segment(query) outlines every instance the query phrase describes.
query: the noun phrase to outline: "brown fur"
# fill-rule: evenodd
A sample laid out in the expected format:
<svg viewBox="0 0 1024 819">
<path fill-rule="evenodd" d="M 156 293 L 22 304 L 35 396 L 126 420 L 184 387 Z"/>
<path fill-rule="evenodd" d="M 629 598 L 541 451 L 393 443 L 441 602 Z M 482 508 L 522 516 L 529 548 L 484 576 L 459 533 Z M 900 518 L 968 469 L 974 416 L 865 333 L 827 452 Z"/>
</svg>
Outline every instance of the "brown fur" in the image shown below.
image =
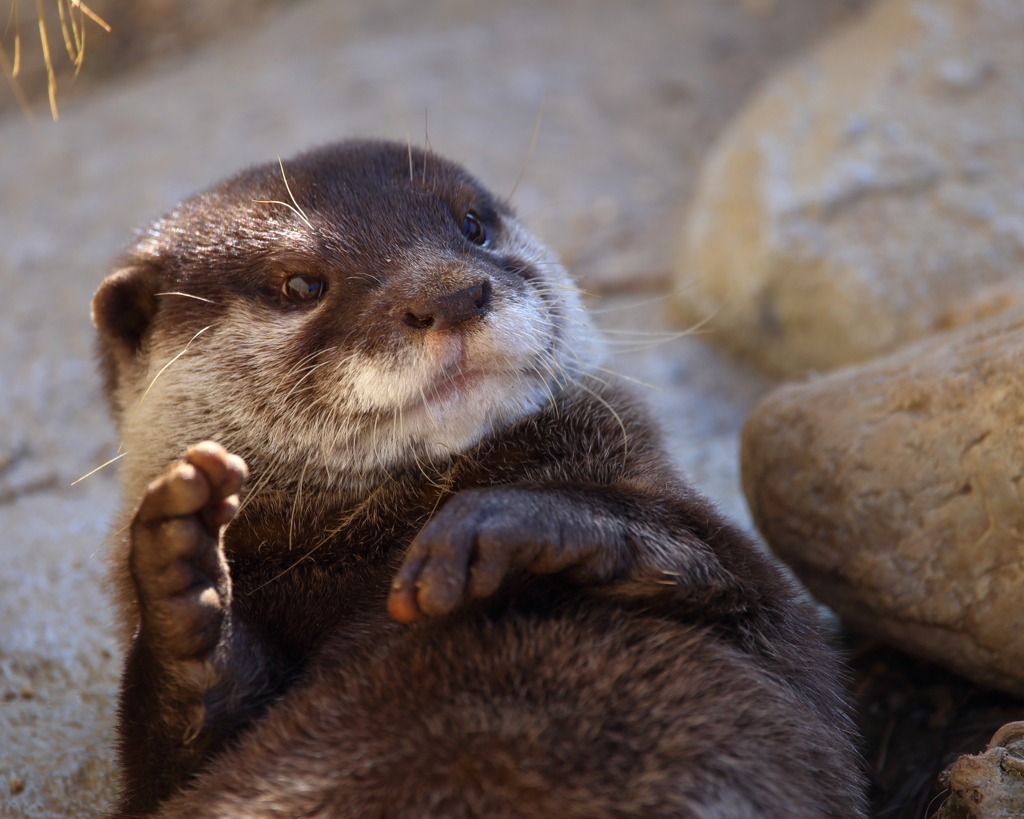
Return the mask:
<svg viewBox="0 0 1024 819">
<path fill-rule="evenodd" d="M 456 165 L 390 143 L 342 143 L 286 163 L 288 191 L 276 165 L 251 170 L 184 204 L 142 236 L 93 302 L 108 390 L 127 446 L 125 536 L 114 560 L 129 653 L 121 696 L 119 739 L 125 778 L 118 816 L 527 817 L 863 817 L 861 782 L 836 660 L 778 572 L 750 542 L 672 472 L 653 422 L 624 385 L 597 378 L 570 324 L 580 315 L 559 265 L 516 224 L 513 214 Z M 450 413 L 409 432 L 377 381 L 393 379 L 396 394 L 422 371 L 429 408 Z M 486 369 L 487 387 L 457 386 L 464 405 L 445 404 L 432 367 L 452 344 L 466 366 Z M 298 274 L 325 278 L 327 294 L 315 305 L 297 306 L 279 298 L 281 281 Z M 244 458 L 252 472 L 235 517 L 242 467 L 218 448 L 199 448 L 166 469 L 189 445 L 210 437 Z M 467 242 L 458 227 L 468 208 L 479 215 L 491 238 L 483 247 Z M 386 614 L 388 594 L 433 616 L 401 625 Z M 440 317 L 433 329 L 418 326 L 428 312 Z M 339 377 L 366 381 L 362 393 Z"/>
</svg>

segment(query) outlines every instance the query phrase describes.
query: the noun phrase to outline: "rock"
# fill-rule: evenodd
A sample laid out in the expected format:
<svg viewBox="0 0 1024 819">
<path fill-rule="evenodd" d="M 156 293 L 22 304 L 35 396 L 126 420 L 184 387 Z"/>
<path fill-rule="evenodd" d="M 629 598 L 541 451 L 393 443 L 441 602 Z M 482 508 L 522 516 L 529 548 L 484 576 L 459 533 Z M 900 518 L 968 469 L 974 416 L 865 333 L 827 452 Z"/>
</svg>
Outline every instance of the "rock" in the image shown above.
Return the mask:
<svg viewBox="0 0 1024 819">
<path fill-rule="evenodd" d="M 861 18 L 773 77 L 724 133 L 704 164 L 692 199 L 677 262 L 677 306 L 688 324 L 708 321 L 724 342 L 778 373 L 793 374 L 866 360 L 919 337 L 1000 311 L 1024 298 L 1024 65 L 1024 5 L 1017 0 L 881 0 Z"/>
<path fill-rule="evenodd" d="M 815 595 L 851 625 L 919 657 L 938 663 L 979 683 L 1024 696 L 1024 390 L 1024 307 L 986 321 L 921 341 L 889 357 L 777 389 L 756 405 L 741 435 L 741 476 L 754 521 L 774 551 L 787 562 Z"/>
<path fill-rule="evenodd" d="M 997 731 L 983 754 L 962 756 L 940 776 L 940 787 L 950 790 L 950 796 L 936 815 L 936 819 L 1018 819 L 1024 815 L 1024 721 L 1006 724 Z"/>
</svg>

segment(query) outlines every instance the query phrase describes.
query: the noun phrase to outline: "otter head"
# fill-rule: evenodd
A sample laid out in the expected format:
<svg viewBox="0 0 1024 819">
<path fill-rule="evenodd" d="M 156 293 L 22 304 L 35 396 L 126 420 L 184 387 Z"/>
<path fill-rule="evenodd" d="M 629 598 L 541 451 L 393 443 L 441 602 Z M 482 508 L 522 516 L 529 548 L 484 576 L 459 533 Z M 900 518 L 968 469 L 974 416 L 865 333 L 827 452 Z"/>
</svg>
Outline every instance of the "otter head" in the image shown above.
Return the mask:
<svg viewBox="0 0 1024 819">
<path fill-rule="evenodd" d="M 517 221 L 512 211 L 459 166 L 401 144 L 351 141 L 304 154 L 291 161 L 253 168 L 181 204 L 142 233 L 96 294 L 92 307 L 110 396 L 127 450 L 126 489 L 135 491 L 189 444 L 210 437 L 246 458 L 254 470 L 342 489 L 365 487 L 391 468 L 444 460 L 541 407 L 592 355 L 576 293 L 565 270 Z"/>
</svg>

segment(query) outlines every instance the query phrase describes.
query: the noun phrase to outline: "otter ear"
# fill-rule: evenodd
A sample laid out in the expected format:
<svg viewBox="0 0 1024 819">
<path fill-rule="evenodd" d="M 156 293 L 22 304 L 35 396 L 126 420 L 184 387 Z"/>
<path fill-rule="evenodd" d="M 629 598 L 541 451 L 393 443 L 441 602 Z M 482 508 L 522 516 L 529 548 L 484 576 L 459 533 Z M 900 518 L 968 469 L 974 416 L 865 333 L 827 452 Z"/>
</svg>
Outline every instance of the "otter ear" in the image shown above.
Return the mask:
<svg viewBox="0 0 1024 819">
<path fill-rule="evenodd" d="M 150 270 L 137 267 L 126 267 L 113 272 L 103 281 L 92 300 L 92 319 L 104 343 L 120 348 L 122 352 L 135 356 L 140 348 L 144 336 L 156 312 L 157 306 L 155 293 L 158 283 L 157 278 Z"/>
<path fill-rule="evenodd" d="M 108 395 L 112 395 L 125 371 L 138 367 L 138 356 L 145 336 L 157 311 L 156 293 L 159 285 L 159 276 L 151 268 L 130 266 L 114 271 L 103 281 L 92 300 L 92 320 L 99 333 L 99 353 L 107 384 Z"/>
</svg>

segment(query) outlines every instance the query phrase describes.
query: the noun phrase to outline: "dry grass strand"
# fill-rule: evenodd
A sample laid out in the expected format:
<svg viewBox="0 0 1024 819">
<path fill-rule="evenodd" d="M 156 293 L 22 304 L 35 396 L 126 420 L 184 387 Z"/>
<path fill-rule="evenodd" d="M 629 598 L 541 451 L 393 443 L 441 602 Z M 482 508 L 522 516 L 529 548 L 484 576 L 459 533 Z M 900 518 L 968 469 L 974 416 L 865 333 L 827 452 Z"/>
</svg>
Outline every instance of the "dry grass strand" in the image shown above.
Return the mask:
<svg viewBox="0 0 1024 819">
<path fill-rule="evenodd" d="M 80 0 L 56 0 L 62 38 L 69 58 L 74 68 L 73 79 L 77 77 L 84 62 L 86 41 L 85 18 L 89 19 L 109 33 L 112 29 L 104 20 Z M 0 42 L 0 68 L 4 73 L 19 105 L 28 120 L 34 123 L 34 116 L 18 80 L 21 66 L 21 39 L 20 22 L 17 10 L 18 0 L 11 0 L 11 10 L 6 28 Z M 59 114 L 56 98 L 57 87 L 56 76 L 47 27 L 44 0 L 36 0 L 37 21 L 40 35 L 40 45 L 46 71 L 48 99 L 53 120 L 58 122 Z M 12 27 L 14 34 L 14 56 L 12 61 L 2 44 Z"/>
</svg>

